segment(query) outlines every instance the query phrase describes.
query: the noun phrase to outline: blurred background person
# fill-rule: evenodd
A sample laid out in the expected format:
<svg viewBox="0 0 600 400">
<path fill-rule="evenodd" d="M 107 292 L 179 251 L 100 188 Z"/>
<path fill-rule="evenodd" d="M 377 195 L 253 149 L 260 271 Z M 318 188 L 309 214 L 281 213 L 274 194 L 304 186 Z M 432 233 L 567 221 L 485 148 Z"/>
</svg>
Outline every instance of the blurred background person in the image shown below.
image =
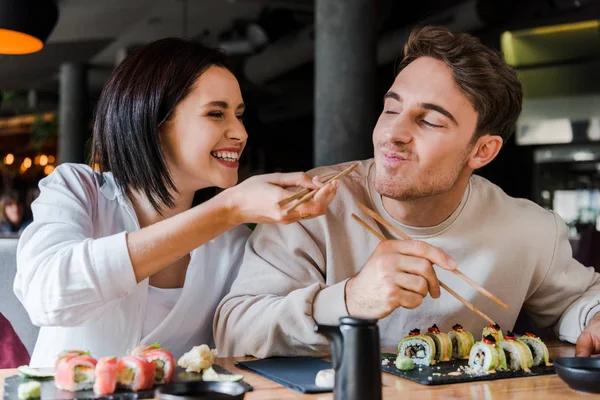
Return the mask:
<svg viewBox="0 0 600 400">
<path fill-rule="evenodd" d="M 19 199 L 18 195 L 15 193 L 6 193 L 0 199 L 0 233 L 6 234 L 15 233 L 20 234 L 22 231 L 31 221 L 24 218 L 24 208 Z"/>
</svg>

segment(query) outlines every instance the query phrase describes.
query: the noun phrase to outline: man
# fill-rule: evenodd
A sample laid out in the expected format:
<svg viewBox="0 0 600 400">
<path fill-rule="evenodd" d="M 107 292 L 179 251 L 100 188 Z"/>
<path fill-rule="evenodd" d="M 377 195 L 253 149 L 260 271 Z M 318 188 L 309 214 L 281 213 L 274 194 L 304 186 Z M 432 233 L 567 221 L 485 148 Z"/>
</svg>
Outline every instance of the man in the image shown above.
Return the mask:
<svg viewBox="0 0 600 400">
<path fill-rule="evenodd" d="M 522 306 L 540 327 L 553 326 L 561 339 L 576 343 L 579 356 L 600 351 L 600 303 L 600 275 L 573 259 L 565 225 L 559 216 L 526 200 L 511 198 L 498 187 L 472 172 L 492 162 L 512 132 L 521 110 L 522 90 L 516 74 L 498 55 L 467 34 L 454 34 L 438 26 L 414 30 L 407 42 L 399 73 L 385 98 L 383 111 L 373 132 L 374 159 L 362 161 L 357 169 L 341 180 L 337 194 L 325 216 L 290 225 L 260 226 L 250 237 L 240 274 L 218 309 L 214 327 L 218 350 L 225 355 L 319 355 L 328 351 L 326 338 L 313 332 L 314 323 L 336 324 L 343 315 L 379 319 L 382 347 L 394 347 L 412 328 L 426 329 L 435 323 L 445 332 L 458 322 L 478 338 L 486 322 L 445 291 L 440 291 L 438 278 L 494 319 L 505 330 L 512 329 Z M 404 241 L 357 209 L 357 201 L 369 206 L 413 239 Z M 450 271 L 456 267 L 509 305 L 509 311 L 497 306 Z M 382 242 L 350 218 L 355 212 L 390 240 Z M 310 174 L 328 177 L 344 169 L 348 164 L 317 169 Z"/>
</svg>

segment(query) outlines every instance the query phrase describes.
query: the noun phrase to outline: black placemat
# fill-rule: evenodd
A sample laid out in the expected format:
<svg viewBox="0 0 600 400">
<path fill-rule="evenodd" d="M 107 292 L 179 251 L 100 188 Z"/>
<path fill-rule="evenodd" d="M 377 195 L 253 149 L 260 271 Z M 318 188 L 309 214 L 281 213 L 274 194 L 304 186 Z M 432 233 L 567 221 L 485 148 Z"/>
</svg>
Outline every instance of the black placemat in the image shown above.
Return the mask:
<svg viewBox="0 0 600 400">
<path fill-rule="evenodd" d="M 464 372 L 456 376 L 448 375 L 448 373 L 456 372 L 463 366 L 468 366 L 468 360 L 453 360 L 449 362 L 441 362 L 431 366 L 416 366 L 412 371 L 401 371 L 395 367 L 396 354 L 384 353 L 382 356 L 382 370 L 393 375 L 426 385 L 437 385 L 502 379 L 546 375 L 555 373 L 553 366 L 548 367 L 544 366 L 532 367 L 531 372 L 517 371 L 498 371 L 492 374 L 478 375 L 470 375 Z M 386 359 L 390 361 L 387 365 L 383 365 Z"/>
<path fill-rule="evenodd" d="M 308 357 L 273 357 L 265 359 L 243 362 L 237 362 L 236 366 L 246 369 L 284 386 L 302 393 L 317 393 L 330 392 L 333 390 L 315 386 L 315 379 L 317 374 L 320 370 L 332 368 L 331 363 L 318 358 Z"/>
<path fill-rule="evenodd" d="M 151 399 L 155 397 L 155 390 L 158 386 L 151 389 L 137 392 L 127 391 L 119 389 L 112 395 L 100 396 L 94 394 L 93 390 L 88 390 L 76 392 L 70 392 L 58 389 L 54 386 L 54 380 L 39 381 L 41 384 L 41 400 L 50 399 L 62 400 L 69 399 L 91 399 L 114 400 L 124 400 Z M 19 384 L 28 380 L 17 375 L 5 379 L 4 384 L 4 391 L 3 400 L 13 400 L 18 398 L 18 388 Z M 175 382 L 201 381 L 202 378 L 200 373 L 186 372 L 184 368 L 177 367 L 175 375 Z M 229 371 L 217 365 L 213 365 L 214 370 L 220 374 L 231 374 Z M 253 391 L 252 386 L 242 381 L 241 384 L 245 386 L 247 391 Z"/>
</svg>

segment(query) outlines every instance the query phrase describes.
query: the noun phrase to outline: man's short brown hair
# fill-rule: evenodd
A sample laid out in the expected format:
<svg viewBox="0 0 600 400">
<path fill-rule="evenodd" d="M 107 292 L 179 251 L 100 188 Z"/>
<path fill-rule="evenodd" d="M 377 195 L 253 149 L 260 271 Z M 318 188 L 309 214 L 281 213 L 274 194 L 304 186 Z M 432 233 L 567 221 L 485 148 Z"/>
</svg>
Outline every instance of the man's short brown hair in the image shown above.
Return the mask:
<svg viewBox="0 0 600 400">
<path fill-rule="evenodd" d="M 522 107 L 522 88 L 514 69 L 504 62 L 500 54 L 482 44 L 479 39 L 465 33 L 453 33 L 444 27 L 432 26 L 425 26 L 413 30 L 404 48 L 404 57 L 399 67 L 399 72 L 414 60 L 421 57 L 431 57 L 442 61 L 452 70 L 456 84 L 469 100 L 478 114 L 478 120 L 476 129 L 474 133 L 474 140 L 485 134 L 500 135 L 505 143 L 513 132 Z"/>
</svg>

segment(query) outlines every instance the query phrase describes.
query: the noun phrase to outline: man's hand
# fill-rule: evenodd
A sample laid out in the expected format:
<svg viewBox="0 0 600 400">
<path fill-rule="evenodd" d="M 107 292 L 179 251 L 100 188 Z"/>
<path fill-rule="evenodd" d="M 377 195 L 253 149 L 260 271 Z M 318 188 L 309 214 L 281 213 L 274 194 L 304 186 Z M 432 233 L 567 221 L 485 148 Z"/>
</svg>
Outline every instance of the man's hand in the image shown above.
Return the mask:
<svg viewBox="0 0 600 400">
<path fill-rule="evenodd" d="M 576 343 L 576 356 L 581 357 L 588 357 L 594 354 L 600 354 L 600 313 L 597 313 L 590 321 L 589 323 L 581 334 Z"/>
<path fill-rule="evenodd" d="M 455 269 L 457 263 L 440 249 L 422 241 L 408 240 L 388 240 L 380 243 L 361 271 L 347 282 L 345 291 L 347 308 L 350 315 L 356 317 L 381 319 L 387 316 L 397 308 L 402 307 L 411 309 L 419 306 L 428 293 L 434 298 L 438 298 L 440 294 L 439 282 L 433 268 L 433 263 L 449 270 Z"/>
</svg>

